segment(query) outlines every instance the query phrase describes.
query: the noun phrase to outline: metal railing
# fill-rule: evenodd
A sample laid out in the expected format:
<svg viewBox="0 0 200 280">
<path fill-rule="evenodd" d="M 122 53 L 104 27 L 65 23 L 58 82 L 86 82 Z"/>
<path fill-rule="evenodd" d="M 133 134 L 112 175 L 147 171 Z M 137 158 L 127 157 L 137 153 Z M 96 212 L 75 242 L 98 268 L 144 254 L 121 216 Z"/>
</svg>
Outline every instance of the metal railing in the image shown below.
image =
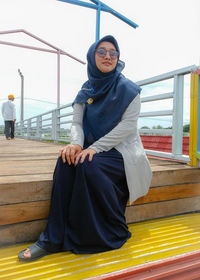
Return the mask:
<svg viewBox="0 0 200 280">
<path fill-rule="evenodd" d="M 44 113 L 28 119 L 20 122 L 16 124 L 16 137 L 20 137 L 29 139 L 42 140 L 47 140 L 55 142 L 63 141 L 64 142 L 70 142 L 70 128 L 72 121 L 73 113 L 72 102 L 61 107 Z"/>
<path fill-rule="evenodd" d="M 152 95 L 140 98 L 142 103 L 152 102 L 162 100 L 167 100 L 171 99 L 173 102 L 173 108 L 169 110 L 142 112 L 141 111 L 140 118 L 163 116 L 172 116 L 172 129 L 140 129 L 140 134 L 157 134 L 155 133 L 172 135 L 172 153 L 168 153 L 160 151 L 146 150 L 147 154 L 166 158 L 189 161 L 189 157 L 182 154 L 183 124 L 183 113 L 184 91 L 184 76 L 196 70 L 197 66 L 193 65 L 191 66 L 174 71 L 137 82 L 138 85 L 142 87 L 148 85 L 171 79 L 173 79 L 173 91 L 161 93 L 153 93 Z M 61 107 L 23 121 L 16 123 L 16 136 L 29 139 L 46 140 L 57 142 L 61 141 L 70 142 L 70 138 L 69 133 L 73 114 L 72 103 L 70 103 Z"/>
<path fill-rule="evenodd" d="M 194 65 L 187 67 L 170 72 L 157 76 L 144 80 L 138 82 L 137 84 L 141 86 L 149 85 L 155 83 L 171 79 L 173 79 L 173 91 L 165 93 L 159 94 L 154 94 L 148 97 L 141 98 L 142 103 L 155 101 L 173 99 L 173 108 L 170 110 L 166 110 L 141 113 L 140 117 L 172 116 L 172 129 L 157 129 L 159 130 L 151 129 L 145 130 L 140 128 L 140 134 L 147 132 L 150 134 L 155 134 L 155 133 L 172 135 L 172 153 L 168 153 L 160 151 L 146 150 L 147 154 L 157 156 L 173 159 L 188 161 L 190 161 L 189 157 L 182 154 L 183 134 L 183 116 L 184 94 L 184 76 L 191 73 L 196 71 L 198 67 Z"/>
</svg>

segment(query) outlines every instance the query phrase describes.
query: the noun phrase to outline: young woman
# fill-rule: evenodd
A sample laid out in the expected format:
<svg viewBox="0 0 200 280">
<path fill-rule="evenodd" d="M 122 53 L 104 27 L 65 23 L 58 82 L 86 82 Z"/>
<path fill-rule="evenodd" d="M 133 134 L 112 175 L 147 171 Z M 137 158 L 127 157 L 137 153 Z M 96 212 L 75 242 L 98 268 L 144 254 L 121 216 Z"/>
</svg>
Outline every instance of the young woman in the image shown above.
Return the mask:
<svg viewBox="0 0 200 280">
<path fill-rule="evenodd" d="M 94 253 L 120 248 L 130 237 L 124 214 L 128 198 L 131 203 L 139 197 L 145 195 L 148 191 L 151 179 L 151 169 L 140 139 L 137 128 L 137 122 L 140 111 L 140 88 L 134 83 L 121 74 L 125 64 L 119 60 L 120 52 L 116 39 L 112 36 L 108 35 L 93 44 L 89 49 L 87 56 L 88 64 L 87 68 L 88 74 L 88 80 L 83 85 L 73 103 L 74 112 L 71 133 L 71 144 L 63 148 L 60 152 L 54 174 L 50 212 L 46 228 L 39 238 L 37 242 L 18 254 L 20 260 L 27 261 L 34 260 L 50 253 L 69 250 L 77 254 Z"/>
</svg>

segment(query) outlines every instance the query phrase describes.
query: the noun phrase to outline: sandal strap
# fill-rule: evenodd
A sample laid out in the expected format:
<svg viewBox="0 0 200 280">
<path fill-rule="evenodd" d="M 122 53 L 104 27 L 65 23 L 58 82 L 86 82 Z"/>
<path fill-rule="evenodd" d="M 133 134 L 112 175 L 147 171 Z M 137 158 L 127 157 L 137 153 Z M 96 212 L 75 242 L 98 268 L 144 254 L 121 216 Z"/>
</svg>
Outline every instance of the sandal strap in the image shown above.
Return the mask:
<svg viewBox="0 0 200 280">
<path fill-rule="evenodd" d="M 27 247 L 30 249 L 31 258 L 39 257 L 40 256 L 47 255 L 48 253 L 47 251 L 39 246 L 35 243 Z"/>
<path fill-rule="evenodd" d="M 45 256 L 51 253 L 49 253 L 49 252 L 37 245 L 37 243 L 35 243 L 31 245 L 26 249 L 22 251 L 18 254 L 19 259 L 25 261 L 30 261 L 38 259 L 41 257 Z M 30 250 L 30 255 L 31 255 L 30 257 L 26 257 L 25 258 L 24 253 L 28 248 Z"/>
</svg>

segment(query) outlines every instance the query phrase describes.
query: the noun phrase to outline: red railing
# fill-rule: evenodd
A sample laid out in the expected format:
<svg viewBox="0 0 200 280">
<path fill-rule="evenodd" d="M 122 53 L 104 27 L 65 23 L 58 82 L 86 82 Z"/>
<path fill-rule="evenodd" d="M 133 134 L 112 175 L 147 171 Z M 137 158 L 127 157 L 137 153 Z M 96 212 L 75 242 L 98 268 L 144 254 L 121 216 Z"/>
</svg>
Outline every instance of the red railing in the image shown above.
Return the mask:
<svg viewBox="0 0 200 280">
<path fill-rule="evenodd" d="M 140 135 L 144 148 L 146 149 L 159 151 L 171 153 L 172 151 L 172 136 L 167 136 L 149 135 Z M 189 155 L 189 136 L 183 136 L 183 147 L 182 151 L 184 155 Z"/>
</svg>

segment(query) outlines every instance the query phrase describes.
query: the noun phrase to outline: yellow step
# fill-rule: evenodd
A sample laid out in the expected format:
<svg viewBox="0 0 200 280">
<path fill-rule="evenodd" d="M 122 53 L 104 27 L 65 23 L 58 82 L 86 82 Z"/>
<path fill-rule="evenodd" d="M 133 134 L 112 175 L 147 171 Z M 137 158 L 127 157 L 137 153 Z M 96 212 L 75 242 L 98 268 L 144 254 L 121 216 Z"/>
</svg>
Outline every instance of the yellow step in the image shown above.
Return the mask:
<svg viewBox="0 0 200 280">
<path fill-rule="evenodd" d="M 69 252 L 65 252 L 49 255 L 37 261 L 29 263 L 20 263 L 17 258 L 17 253 L 25 248 L 29 244 L 22 244 L 6 247 L 0 249 L 0 279 L 5 280 L 15 280 L 32 279 L 36 280 L 65 279 L 73 280 L 85 279 L 107 273 L 142 264 L 193 251 L 200 249 L 200 213 L 196 213 L 155 220 L 137 223 L 129 225 L 129 229 L 132 233 L 132 236 L 124 246 L 120 249 L 102 253 L 86 255 L 75 255 Z"/>
</svg>

